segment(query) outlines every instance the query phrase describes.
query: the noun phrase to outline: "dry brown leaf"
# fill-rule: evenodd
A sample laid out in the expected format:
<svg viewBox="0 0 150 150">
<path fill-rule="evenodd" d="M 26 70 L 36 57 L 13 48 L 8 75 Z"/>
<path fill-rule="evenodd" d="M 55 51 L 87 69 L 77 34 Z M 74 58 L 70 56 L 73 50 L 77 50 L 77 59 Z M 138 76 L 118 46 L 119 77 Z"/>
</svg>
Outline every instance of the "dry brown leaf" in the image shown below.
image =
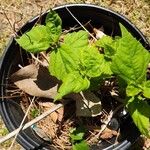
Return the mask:
<svg viewBox="0 0 150 150">
<path fill-rule="evenodd" d="M 56 135 L 57 128 L 58 128 L 56 123 L 53 122 L 51 118 L 51 116 L 48 116 L 42 120 L 38 123 L 38 127 L 40 127 L 43 131 L 47 133 L 47 135 L 53 139 Z"/>
<path fill-rule="evenodd" d="M 63 118 L 64 114 L 64 108 L 62 108 L 64 107 L 60 108 L 56 111 L 54 112 L 50 115 L 52 120 L 54 120 L 52 121 L 56 123 L 57 121 L 61 122 Z"/>
<path fill-rule="evenodd" d="M 113 136 L 117 136 L 117 131 L 113 130 L 111 130 L 108 128 L 106 128 L 102 133 L 100 136 L 100 138 L 106 140 L 104 139 L 109 139 L 113 137 Z"/>
<path fill-rule="evenodd" d="M 54 77 L 50 76 L 48 69 L 46 67 L 34 65 L 35 64 L 31 64 L 21 69 L 13 74 L 12 73 L 11 79 L 18 88 L 19 88 L 28 94 L 33 96 L 49 98 L 54 98 L 57 92 L 57 86 L 58 81 Z"/>
<path fill-rule="evenodd" d="M 47 102 L 41 101 L 37 103 L 39 104 L 39 106 L 45 107 L 49 109 L 55 106 L 56 105 L 52 102 L 46 101 Z"/>
<path fill-rule="evenodd" d="M 150 139 L 146 138 L 144 140 L 144 146 L 146 149 L 150 149 Z"/>
<path fill-rule="evenodd" d="M 33 64 L 26 66 L 22 68 L 13 74 L 11 76 L 11 80 L 14 82 L 25 79 L 30 78 L 36 78 L 38 73 L 38 66 L 37 66 Z"/>
<path fill-rule="evenodd" d="M 50 116 L 53 122 L 56 123 L 58 119 L 58 115 L 57 112 L 54 112 L 50 114 Z"/>
<path fill-rule="evenodd" d="M 50 102 L 39 102 L 38 104 L 43 107 L 46 107 L 44 109 L 45 111 L 54 107 L 55 106 L 56 106 L 54 103 Z M 56 111 L 55 111 L 49 115 L 51 119 L 54 123 L 56 123 L 58 119 L 58 115 Z"/>
<path fill-rule="evenodd" d="M 50 116 L 53 122 L 56 123 L 57 121 L 61 122 L 63 118 L 64 112 L 64 108 L 62 107 L 60 108 L 54 112 L 50 114 Z M 45 110 L 49 109 L 57 105 L 51 102 L 39 102 L 38 104 L 43 107 L 46 107 Z"/>
<path fill-rule="evenodd" d="M 63 119 L 64 115 L 64 107 L 61 107 L 61 108 L 57 110 L 58 116 L 58 120 L 60 123 Z"/>
<path fill-rule="evenodd" d="M 101 30 L 94 28 L 93 30 L 95 34 L 97 39 L 99 39 L 103 37 L 104 36 L 105 36 L 104 32 L 101 31 Z"/>
</svg>

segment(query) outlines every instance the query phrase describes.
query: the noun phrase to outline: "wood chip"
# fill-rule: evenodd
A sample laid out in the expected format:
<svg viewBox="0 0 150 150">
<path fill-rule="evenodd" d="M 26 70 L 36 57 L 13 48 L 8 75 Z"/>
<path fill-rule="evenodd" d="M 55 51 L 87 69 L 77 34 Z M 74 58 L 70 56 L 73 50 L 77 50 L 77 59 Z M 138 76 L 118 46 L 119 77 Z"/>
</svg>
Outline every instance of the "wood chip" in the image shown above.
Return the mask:
<svg viewBox="0 0 150 150">
<path fill-rule="evenodd" d="M 63 118 L 64 114 L 64 107 L 61 107 L 61 108 L 54 112 L 50 114 L 50 116 L 53 122 L 56 123 L 57 123 L 57 121 L 61 122 Z M 55 105 L 57 105 L 52 102 L 38 102 L 39 105 L 46 108 L 43 109 L 46 110 L 51 108 L 55 106 Z"/>
<path fill-rule="evenodd" d="M 144 146 L 146 149 L 150 149 L 150 139 L 146 138 L 145 140 L 144 138 Z"/>
<path fill-rule="evenodd" d="M 106 128 L 102 133 L 100 136 L 100 138 L 105 140 L 108 139 L 112 138 L 113 136 L 117 136 L 117 131 L 113 130 L 111 130 L 108 128 Z"/>
</svg>

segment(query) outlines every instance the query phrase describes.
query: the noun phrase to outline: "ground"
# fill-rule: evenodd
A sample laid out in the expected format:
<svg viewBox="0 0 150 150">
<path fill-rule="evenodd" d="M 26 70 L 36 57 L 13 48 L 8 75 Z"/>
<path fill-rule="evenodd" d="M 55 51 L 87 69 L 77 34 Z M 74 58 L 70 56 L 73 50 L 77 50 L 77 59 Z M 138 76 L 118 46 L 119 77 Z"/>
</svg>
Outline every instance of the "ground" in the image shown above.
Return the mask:
<svg viewBox="0 0 150 150">
<path fill-rule="evenodd" d="M 149 42 L 150 42 L 150 0 L 0 0 L 0 52 L 2 53 L 6 46 L 8 41 L 12 34 L 14 34 L 14 26 L 16 30 L 20 28 L 25 22 L 41 12 L 41 7 L 43 12 L 44 11 L 51 7 L 62 5 L 68 3 L 89 3 L 94 4 L 108 8 L 120 13 L 125 16 L 134 24 L 139 28 L 141 32 L 145 35 Z M 7 134 L 8 132 L 3 123 L 1 119 L 0 120 L 0 137 L 1 137 Z M 11 142 L 11 140 L 10 140 L 0 145 L 0 150 L 5 150 L 10 146 Z M 17 142 L 14 146 L 14 150 L 20 150 L 21 148 Z"/>
</svg>

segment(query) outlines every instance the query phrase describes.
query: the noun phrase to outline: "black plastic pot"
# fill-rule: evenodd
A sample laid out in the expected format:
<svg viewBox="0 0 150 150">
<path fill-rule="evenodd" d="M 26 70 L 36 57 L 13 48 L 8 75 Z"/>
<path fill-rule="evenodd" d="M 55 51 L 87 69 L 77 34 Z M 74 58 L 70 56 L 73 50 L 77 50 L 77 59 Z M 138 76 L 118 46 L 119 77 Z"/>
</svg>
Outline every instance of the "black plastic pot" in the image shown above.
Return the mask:
<svg viewBox="0 0 150 150">
<path fill-rule="evenodd" d="M 147 49 L 148 51 L 150 48 L 150 46 L 145 38 L 141 32 L 128 20 L 124 17 L 119 14 L 105 8 L 99 7 L 94 5 L 80 4 L 70 4 L 72 5 L 67 5 L 54 8 L 55 11 L 59 14 L 62 19 L 63 23 L 63 28 L 67 28 L 72 27 L 77 24 L 78 24 L 67 11 L 66 7 L 68 7 L 70 11 L 74 14 L 79 21 L 83 24 L 87 23 L 89 20 L 93 27 L 99 27 L 103 26 L 106 34 L 113 35 L 120 35 L 119 22 L 121 22 Z M 8 78 L 12 72 L 18 69 L 18 64 L 25 65 L 22 63 L 27 61 L 27 53 L 22 50 L 21 51 L 13 38 L 12 38 L 7 46 L 1 59 L 0 66 L 0 75 L 1 93 L 1 97 L 7 94 L 6 93 Z M 139 132 L 133 123 L 129 116 L 124 116 L 120 118 L 120 126 L 122 137 L 119 144 L 115 145 L 111 145 L 105 142 L 97 146 L 92 146 L 92 149 L 102 149 L 109 150 L 113 149 L 118 150 L 128 149 L 135 141 L 139 135 Z M 12 99 L 7 99 L 3 98 L 0 101 L 0 112 L 5 123 L 10 132 L 15 129 L 19 126 L 24 114 L 19 104 L 17 103 L 19 100 L 18 98 Z M 51 149 L 53 148 L 48 148 L 47 143 L 40 138 L 33 132 L 31 127 L 20 133 L 17 140 L 24 148 L 28 150 L 37 149 Z M 23 33 L 31 28 L 39 17 L 35 17 L 24 25 L 21 29 L 19 33 Z M 42 23 L 44 19 L 47 13 L 42 14 Z"/>
</svg>

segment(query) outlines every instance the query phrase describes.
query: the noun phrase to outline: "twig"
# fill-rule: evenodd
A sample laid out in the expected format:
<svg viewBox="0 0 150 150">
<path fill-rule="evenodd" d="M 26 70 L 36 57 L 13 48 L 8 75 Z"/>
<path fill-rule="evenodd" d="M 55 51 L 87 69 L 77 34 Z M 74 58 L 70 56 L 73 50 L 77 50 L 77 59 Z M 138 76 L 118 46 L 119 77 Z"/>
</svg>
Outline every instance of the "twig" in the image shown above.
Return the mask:
<svg viewBox="0 0 150 150">
<path fill-rule="evenodd" d="M 70 27 L 70 29 L 66 30 L 65 28 L 63 32 L 67 34 L 68 33 L 72 31 L 78 30 L 83 27 L 76 25 L 74 27 Z M 87 26 L 89 24 L 90 25 L 91 20 L 90 20 L 83 25 L 83 26 Z"/>
<path fill-rule="evenodd" d="M 30 53 L 33 59 L 35 60 L 43 66 L 45 66 L 44 63 L 34 56 L 34 54 Z"/>
<path fill-rule="evenodd" d="M 4 9 L 2 8 L 3 13 L 9 24 L 12 29 L 12 30 L 15 35 L 16 37 L 17 35 L 17 34 L 15 30 L 13 25 L 11 23 Z"/>
<path fill-rule="evenodd" d="M 82 98 L 83 102 L 91 113 L 91 110 L 88 105 L 87 105 L 85 101 L 88 101 L 85 97 L 82 91 L 81 90 L 80 94 Z"/>
<path fill-rule="evenodd" d="M 40 52 L 41 56 L 45 59 L 48 64 L 49 64 L 49 60 L 47 58 L 45 53 L 44 52 Z"/>
<path fill-rule="evenodd" d="M 18 129 L 12 142 L 8 150 L 11 150 L 12 149 L 16 139 L 18 135 L 22 128 L 26 118 L 30 110 L 30 108 L 31 108 L 33 103 L 35 99 L 35 97 L 33 97 L 29 106 L 24 116 Z"/>
<path fill-rule="evenodd" d="M 113 116 L 119 109 L 123 107 L 123 103 L 122 105 L 120 105 L 113 111 L 111 110 L 106 121 L 104 121 L 104 124 L 98 134 L 97 135 L 96 134 L 94 138 L 89 141 L 94 141 L 94 140 L 99 138 L 102 132 L 104 131 L 111 120 Z"/>
<path fill-rule="evenodd" d="M 10 10 L 9 8 L 5 8 L 5 12 L 6 11 L 10 13 L 13 13 L 20 14 L 22 13 L 18 11 L 20 10 Z M 3 12 L 4 14 L 3 10 L 0 10 L 1 15 Z"/>
<path fill-rule="evenodd" d="M 4 96 L 0 97 L 0 99 L 4 98 L 7 99 L 12 98 L 23 97 L 21 95 L 17 95 L 13 96 L 14 95 L 10 96 L 12 95 L 8 96 Z"/>
<path fill-rule="evenodd" d="M 13 24 L 13 30 L 15 31 L 16 35 L 17 36 L 18 36 L 16 30 L 16 24 L 17 24 L 22 21 L 23 18 L 23 14 L 20 14 L 20 16 L 21 16 L 19 20 L 17 20 L 17 22 L 15 17 L 15 22 Z"/>
<path fill-rule="evenodd" d="M 99 132 L 96 136 L 99 137 L 103 131 L 104 131 L 108 124 L 110 122 L 113 115 L 113 111 L 111 110 L 106 121 L 103 122 L 104 124 Z"/>
<path fill-rule="evenodd" d="M 119 128 L 115 141 L 115 143 L 117 143 L 119 135 L 120 135 L 120 128 Z"/>
<path fill-rule="evenodd" d="M 21 69 L 23 69 L 23 66 L 20 64 L 18 64 L 18 67 Z"/>
<path fill-rule="evenodd" d="M 98 135 L 95 135 L 99 137 L 102 132 L 104 131 L 108 124 L 111 120 L 113 116 L 119 109 L 123 107 L 123 105 L 118 106 L 114 111 L 111 110 L 106 121 L 104 122 L 104 126 L 102 128 L 99 132 Z"/>
<path fill-rule="evenodd" d="M 125 100 L 121 99 L 115 91 L 111 91 L 110 93 L 113 98 L 117 101 L 121 103 L 125 102 L 123 101 Z"/>
<path fill-rule="evenodd" d="M 61 104 L 59 104 L 54 107 L 45 112 L 41 115 L 37 117 L 29 122 L 22 126 L 21 131 L 25 130 L 26 129 L 32 125 L 38 122 L 52 113 L 65 105 Z M 1 138 L 0 139 L 0 144 L 8 140 L 16 135 L 16 132 L 17 134 L 19 130 L 20 131 L 18 127 L 17 129 L 13 131 L 7 135 Z"/>
<path fill-rule="evenodd" d="M 83 24 L 82 26 L 82 24 L 73 14 L 68 8 L 67 6 L 65 7 L 69 13 L 78 23 L 91 37 L 96 41 L 97 40 L 84 26 Z"/>
<path fill-rule="evenodd" d="M 41 23 L 41 19 L 43 7 L 37 4 L 40 8 L 40 13 L 38 19 L 35 24 L 34 26 L 38 24 L 39 23 L 40 24 Z"/>
<path fill-rule="evenodd" d="M 109 5 L 109 6 L 112 5 L 113 1 L 114 0 L 110 0 Z"/>
</svg>

